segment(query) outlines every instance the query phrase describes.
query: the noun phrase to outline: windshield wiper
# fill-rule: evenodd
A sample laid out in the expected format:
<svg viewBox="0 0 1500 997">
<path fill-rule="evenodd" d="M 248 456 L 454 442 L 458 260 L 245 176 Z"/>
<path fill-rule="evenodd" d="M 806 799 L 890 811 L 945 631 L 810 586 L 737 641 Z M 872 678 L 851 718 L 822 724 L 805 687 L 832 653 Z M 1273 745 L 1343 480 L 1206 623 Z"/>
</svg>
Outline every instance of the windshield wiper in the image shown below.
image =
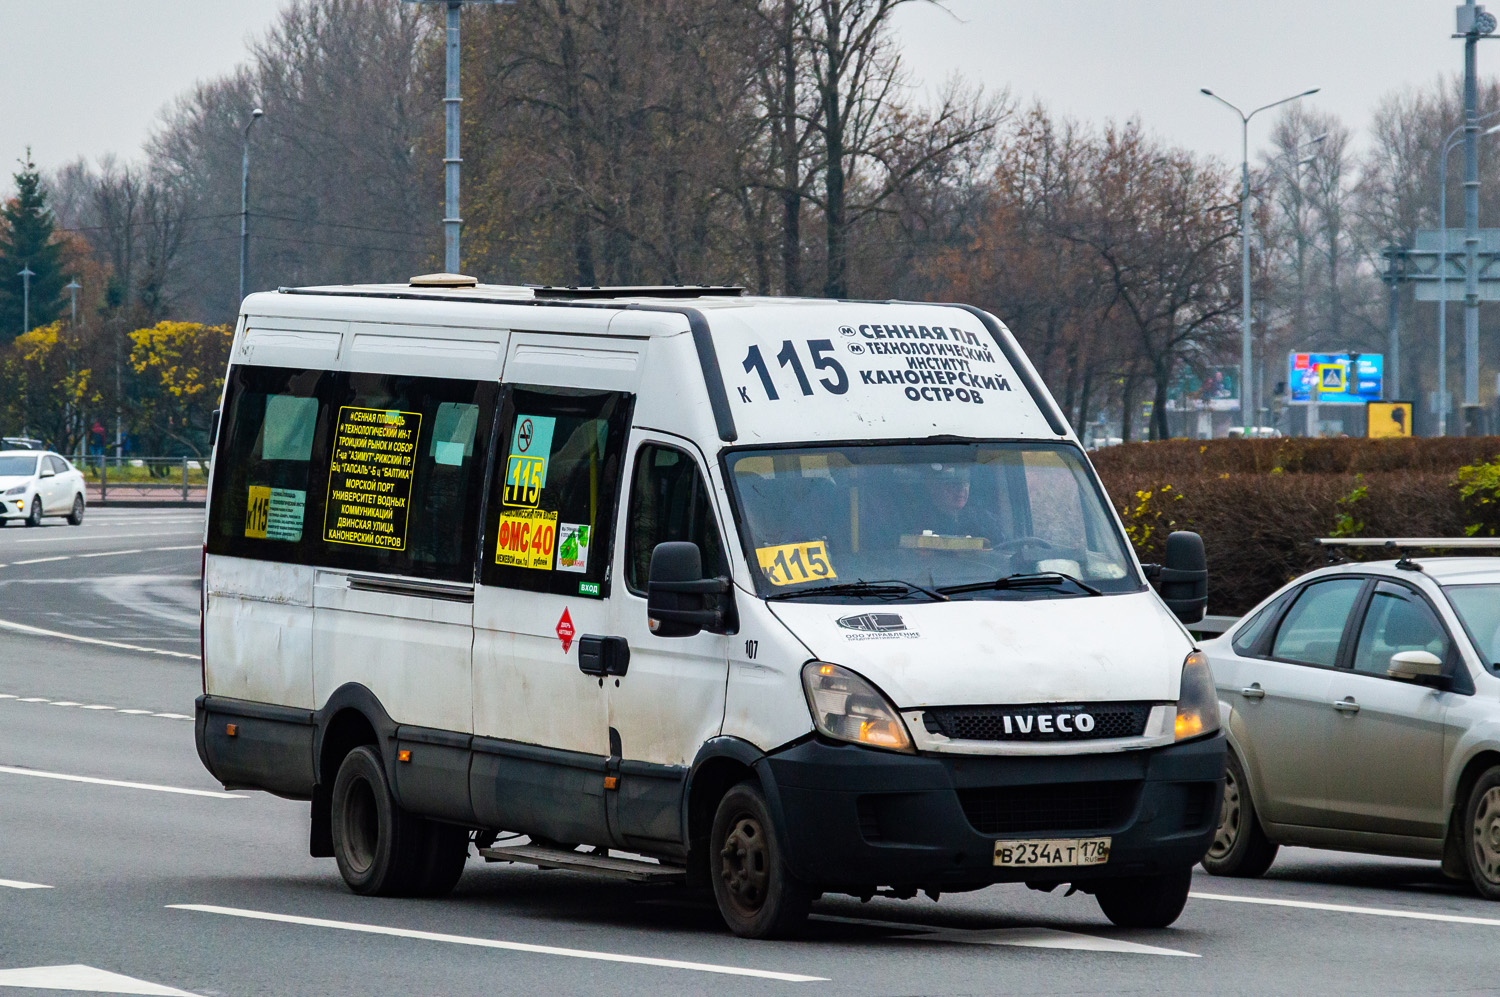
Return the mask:
<svg viewBox="0 0 1500 997">
<path fill-rule="evenodd" d="M 1062 572 L 1049 571 L 1032 573 L 1016 573 L 991 581 L 939 587 L 937 591 L 946 594 L 958 594 L 992 590 L 1004 590 L 1072 584 L 1091 596 L 1099 596 L 1103 594 L 1099 589 L 1071 575 Z"/>
<path fill-rule="evenodd" d="M 860 581 L 841 583 L 832 583 L 790 591 L 773 593 L 765 597 L 769 600 L 782 600 L 814 595 L 903 595 L 915 592 L 925 595 L 936 601 L 948 601 L 948 597 L 940 591 L 903 580 L 893 579 L 877 581 Z"/>
</svg>

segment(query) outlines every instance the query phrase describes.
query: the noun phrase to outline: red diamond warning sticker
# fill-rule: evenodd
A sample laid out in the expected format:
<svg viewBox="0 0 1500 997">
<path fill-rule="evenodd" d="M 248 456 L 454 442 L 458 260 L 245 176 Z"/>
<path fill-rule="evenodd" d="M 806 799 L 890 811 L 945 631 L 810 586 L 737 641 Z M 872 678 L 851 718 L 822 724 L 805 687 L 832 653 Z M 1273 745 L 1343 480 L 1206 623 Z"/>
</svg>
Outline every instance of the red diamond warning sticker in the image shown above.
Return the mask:
<svg viewBox="0 0 1500 997">
<path fill-rule="evenodd" d="M 562 644 L 562 648 L 565 653 L 569 651 L 574 638 L 575 632 L 568 609 L 566 607 L 556 627 L 556 632 Z"/>
</svg>

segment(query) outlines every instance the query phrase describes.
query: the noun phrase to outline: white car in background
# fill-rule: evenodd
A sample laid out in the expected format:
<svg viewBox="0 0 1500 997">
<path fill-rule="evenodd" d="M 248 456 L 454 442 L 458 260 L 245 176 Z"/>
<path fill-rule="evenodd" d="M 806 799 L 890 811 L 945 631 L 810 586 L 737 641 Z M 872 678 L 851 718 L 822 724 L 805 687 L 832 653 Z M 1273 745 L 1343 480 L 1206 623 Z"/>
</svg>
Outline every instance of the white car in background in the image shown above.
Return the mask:
<svg viewBox="0 0 1500 997">
<path fill-rule="evenodd" d="M 28 450 L 0 450 L 0 525 L 13 520 L 23 520 L 27 526 L 39 526 L 43 516 L 66 516 L 71 525 L 81 525 L 86 507 L 84 475 L 64 458 L 52 452 Z"/>
</svg>

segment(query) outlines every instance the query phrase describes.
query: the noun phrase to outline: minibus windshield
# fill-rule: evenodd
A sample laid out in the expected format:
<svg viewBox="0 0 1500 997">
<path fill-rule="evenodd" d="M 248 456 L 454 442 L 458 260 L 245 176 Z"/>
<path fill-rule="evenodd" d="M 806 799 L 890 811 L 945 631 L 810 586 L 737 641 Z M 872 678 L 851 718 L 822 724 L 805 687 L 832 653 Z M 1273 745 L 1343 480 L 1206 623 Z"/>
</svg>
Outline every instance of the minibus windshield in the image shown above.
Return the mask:
<svg viewBox="0 0 1500 997">
<path fill-rule="evenodd" d="M 1140 591 L 1142 583 L 1101 493 L 1077 448 L 1066 444 L 997 442 L 814 446 L 730 452 L 727 459 L 742 535 L 755 563 L 759 592 L 768 598 L 827 598 L 831 601 L 1062 598 Z"/>
</svg>

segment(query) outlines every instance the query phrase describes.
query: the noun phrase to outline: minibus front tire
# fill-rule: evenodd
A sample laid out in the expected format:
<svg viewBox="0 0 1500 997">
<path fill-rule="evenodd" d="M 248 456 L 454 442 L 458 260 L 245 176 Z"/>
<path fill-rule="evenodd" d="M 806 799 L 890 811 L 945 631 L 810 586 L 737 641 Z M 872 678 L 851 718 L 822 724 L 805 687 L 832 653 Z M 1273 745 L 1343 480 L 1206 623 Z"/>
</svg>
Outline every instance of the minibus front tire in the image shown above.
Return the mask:
<svg viewBox="0 0 1500 997">
<path fill-rule="evenodd" d="M 1094 889 L 1097 902 L 1108 919 L 1117 926 L 1128 928 L 1164 928 L 1175 922 L 1184 908 L 1190 890 L 1192 874 L 1191 865 L 1173 871 L 1156 875 L 1125 877 L 1100 881 Z"/>
<path fill-rule="evenodd" d="M 751 780 L 735 784 L 722 798 L 716 810 L 709 842 L 710 877 L 717 905 L 727 926 L 736 935 L 749 938 L 774 938 L 794 935 L 805 921 L 815 892 L 794 878 L 785 864 L 782 842 L 761 789 Z"/>
<path fill-rule="evenodd" d="M 350 751 L 341 762 L 331 796 L 331 826 L 336 862 L 347 885 L 357 894 L 388 896 L 438 896 L 448 893 L 461 875 L 467 852 L 467 833 L 459 828 L 436 824 L 404 811 L 395 800 L 378 754 L 371 746 L 359 746 Z"/>
</svg>

